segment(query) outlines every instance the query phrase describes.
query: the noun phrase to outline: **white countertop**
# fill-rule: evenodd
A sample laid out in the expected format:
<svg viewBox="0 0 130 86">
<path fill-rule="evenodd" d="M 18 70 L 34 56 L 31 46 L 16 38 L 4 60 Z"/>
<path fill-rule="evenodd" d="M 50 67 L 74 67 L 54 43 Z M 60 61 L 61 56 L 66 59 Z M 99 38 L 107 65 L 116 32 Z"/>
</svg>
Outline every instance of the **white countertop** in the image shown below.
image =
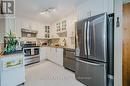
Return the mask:
<svg viewBox="0 0 130 86">
<path fill-rule="evenodd" d="M 70 47 L 68 47 L 64 46 L 66 47 L 58 46 L 59 47 L 53 46 L 42 46 L 40 47 L 45 47 L 56 48 L 68 48 Z M 76 48 L 69 48 L 71 49 L 75 49 Z"/>
<path fill-rule="evenodd" d="M 17 57 L 18 58 L 19 57 L 23 57 L 24 56 L 23 53 L 15 53 L 17 54 L 12 54 L 4 55 L 0 56 L 0 59 L 4 58 L 8 58 Z"/>
</svg>

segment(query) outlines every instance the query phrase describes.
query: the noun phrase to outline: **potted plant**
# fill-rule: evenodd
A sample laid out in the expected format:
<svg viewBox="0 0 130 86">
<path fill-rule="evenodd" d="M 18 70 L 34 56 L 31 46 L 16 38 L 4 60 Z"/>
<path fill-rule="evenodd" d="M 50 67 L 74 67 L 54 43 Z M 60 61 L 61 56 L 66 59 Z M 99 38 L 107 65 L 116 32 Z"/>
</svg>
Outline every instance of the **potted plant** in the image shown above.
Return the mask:
<svg viewBox="0 0 130 86">
<path fill-rule="evenodd" d="M 8 37 L 6 38 L 8 38 L 6 44 L 4 52 L 5 54 L 9 54 L 15 52 L 15 50 L 17 42 L 16 38 L 12 32 L 11 33 L 11 29 L 9 33 L 7 33 Z"/>
</svg>

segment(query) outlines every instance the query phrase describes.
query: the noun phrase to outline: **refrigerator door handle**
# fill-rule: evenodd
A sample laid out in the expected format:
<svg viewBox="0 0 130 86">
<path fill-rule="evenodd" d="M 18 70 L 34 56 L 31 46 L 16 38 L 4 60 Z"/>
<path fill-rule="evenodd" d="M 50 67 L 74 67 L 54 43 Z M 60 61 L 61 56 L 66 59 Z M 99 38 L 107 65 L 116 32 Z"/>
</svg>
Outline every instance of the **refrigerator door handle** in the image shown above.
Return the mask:
<svg viewBox="0 0 130 86">
<path fill-rule="evenodd" d="M 89 39 L 90 26 L 90 21 L 88 21 L 87 34 L 87 45 L 88 55 L 90 55 L 90 48 L 89 41 L 90 37 Z"/>
<path fill-rule="evenodd" d="M 107 52 L 106 54 L 107 50 L 107 39 L 106 41 L 107 37 L 107 34 L 106 36 L 107 32 L 107 29 L 105 29 L 104 40 L 104 54 L 105 60 L 106 62 Z M 104 28 L 108 28 L 106 27 L 107 25 L 107 14 L 105 12 L 104 24 Z"/>
<path fill-rule="evenodd" d="M 84 45 L 85 55 L 87 55 L 87 51 L 86 46 L 87 48 L 86 43 L 86 35 L 87 23 L 85 21 L 84 32 Z"/>
<path fill-rule="evenodd" d="M 81 60 L 77 59 L 76 60 L 83 63 L 85 63 L 91 65 L 100 66 L 102 64 L 93 63 Z"/>
</svg>

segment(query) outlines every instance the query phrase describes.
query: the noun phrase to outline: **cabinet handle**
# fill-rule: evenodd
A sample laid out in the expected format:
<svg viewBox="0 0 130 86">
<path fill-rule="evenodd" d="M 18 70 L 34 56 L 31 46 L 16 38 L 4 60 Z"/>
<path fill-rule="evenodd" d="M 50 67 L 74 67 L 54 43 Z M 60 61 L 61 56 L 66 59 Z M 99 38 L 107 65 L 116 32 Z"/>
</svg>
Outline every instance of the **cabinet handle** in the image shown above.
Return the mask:
<svg viewBox="0 0 130 86">
<path fill-rule="evenodd" d="M 99 66 L 102 64 L 93 63 L 89 63 L 91 62 L 84 61 L 77 59 L 76 60 L 83 63 L 85 63 L 90 65 L 94 65 Z"/>
</svg>

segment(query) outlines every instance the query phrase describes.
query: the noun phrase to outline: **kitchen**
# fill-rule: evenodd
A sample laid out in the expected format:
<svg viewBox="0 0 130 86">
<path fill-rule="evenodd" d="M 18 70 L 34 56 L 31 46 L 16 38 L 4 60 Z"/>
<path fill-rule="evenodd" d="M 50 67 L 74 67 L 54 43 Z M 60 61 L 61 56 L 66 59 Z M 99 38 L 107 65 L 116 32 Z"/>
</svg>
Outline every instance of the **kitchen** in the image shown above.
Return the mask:
<svg viewBox="0 0 130 86">
<path fill-rule="evenodd" d="M 2 17 L 0 23 L 2 27 L 1 29 L 0 39 L 1 51 L 5 50 L 4 51 L 0 62 L 1 62 L 3 70 L 1 70 L 0 79 L 2 83 L 1 86 L 12 86 L 21 84 L 25 84 L 25 86 L 37 86 L 35 85 L 44 86 L 59 86 L 57 85 L 64 86 L 67 84 L 69 86 L 83 86 L 88 84 L 88 86 L 116 86 L 116 81 L 114 81 L 114 58 L 113 58 L 109 64 L 113 64 L 109 67 L 113 69 L 109 72 L 112 72 L 112 76 L 107 76 L 108 71 L 104 70 L 96 70 L 103 73 L 98 78 L 101 78 L 97 81 L 95 81 L 96 78 L 93 77 L 94 72 L 91 70 L 93 74 L 90 77 L 95 79 L 88 81 L 83 77 L 86 77 L 83 72 L 87 72 L 84 67 L 84 65 L 80 65 L 79 60 L 81 60 L 79 53 L 86 52 L 86 49 L 81 49 L 90 45 L 84 45 L 81 41 L 87 40 L 89 36 L 85 38 L 85 34 L 92 34 L 90 28 L 90 31 L 82 31 L 78 33 L 77 27 L 82 27 L 86 28 L 90 26 L 92 28 L 91 22 L 95 22 L 97 17 L 100 21 L 104 18 L 103 22 L 109 23 L 107 19 L 109 14 L 110 18 L 115 11 L 115 1 L 111 0 L 101 0 L 95 3 L 94 0 L 66 0 L 55 0 L 57 1 L 49 0 L 48 1 L 42 0 L 31 0 L 26 1 L 24 0 L 15 0 L 14 3 L 14 14 L 5 14 L 5 16 L 1 15 Z M 113 42 L 114 38 L 114 30 L 109 38 L 113 41 L 110 41 L 110 45 L 108 48 L 113 49 L 108 52 L 114 57 L 114 46 Z M 93 52 L 97 53 L 97 51 L 91 51 L 94 50 L 90 47 L 88 54 L 90 54 Z M 111 28 L 114 28 L 114 17 L 111 21 Z M 9 46 L 9 41 L 13 40 L 14 45 Z M 5 79 L 13 82 L 6 83 L 2 81 Z M 12 77 L 16 74 L 13 79 L 7 77 Z M 89 40 L 92 45 L 93 41 Z M 85 23 L 81 26 L 80 23 Z M 102 40 L 102 39 L 97 37 L 97 39 Z M 107 63 L 107 60 L 102 64 Z M 101 46 L 102 42 L 98 44 Z M 77 78 L 81 77 L 85 79 Z M 70 79 L 71 83 L 68 83 Z M 105 28 L 110 28 L 109 26 Z M 12 48 L 11 46 L 16 46 Z M 101 17 L 100 15 L 105 16 Z M 20 71 L 13 70 L 15 69 Z M 87 59 L 89 60 L 89 56 Z M 104 61 L 103 59 L 102 57 L 102 61 Z M 20 75 L 17 73 L 21 73 Z M 36 79 L 32 78 L 36 77 Z M 105 53 L 104 56 L 105 59 Z M 43 71 L 43 73 L 40 72 Z M 105 52 L 105 47 L 104 50 Z M 10 67 L 8 68 L 5 67 Z M 4 75 L 9 75 L 7 76 Z"/>
</svg>

